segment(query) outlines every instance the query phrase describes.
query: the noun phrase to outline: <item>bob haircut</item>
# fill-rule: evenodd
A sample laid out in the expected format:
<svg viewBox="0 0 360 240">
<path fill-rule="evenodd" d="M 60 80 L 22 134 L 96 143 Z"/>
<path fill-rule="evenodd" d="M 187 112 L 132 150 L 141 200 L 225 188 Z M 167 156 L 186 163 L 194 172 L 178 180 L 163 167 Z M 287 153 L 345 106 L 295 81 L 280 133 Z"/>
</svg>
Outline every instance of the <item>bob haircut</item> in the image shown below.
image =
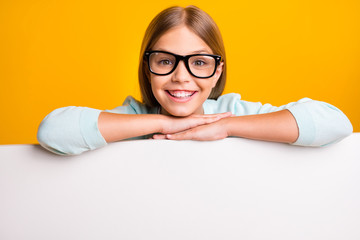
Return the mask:
<svg viewBox="0 0 360 240">
<path fill-rule="evenodd" d="M 213 19 L 204 11 L 194 6 L 182 7 L 175 6 L 166 9 L 159 13 L 150 23 L 145 33 L 142 44 L 140 54 L 139 68 L 138 70 L 139 82 L 143 103 L 151 107 L 160 106 L 153 94 L 151 89 L 150 78 L 150 72 L 147 67 L 146 61 L 144 57 L 145 50 L 149 52 L 161 36 L 170 29 L 181 25 L 185 25 L 204 41 L 209 46 L 213 53 L 222 57 L 223 67 L 222 73 L 218 80 L 216 85 L 212 90 L 208 98 L 211 99 L 217 99 L 222 93 L 224 89 L 226 80 L 226 58 L 224 45 L 220 31 Z"/>
</svg>

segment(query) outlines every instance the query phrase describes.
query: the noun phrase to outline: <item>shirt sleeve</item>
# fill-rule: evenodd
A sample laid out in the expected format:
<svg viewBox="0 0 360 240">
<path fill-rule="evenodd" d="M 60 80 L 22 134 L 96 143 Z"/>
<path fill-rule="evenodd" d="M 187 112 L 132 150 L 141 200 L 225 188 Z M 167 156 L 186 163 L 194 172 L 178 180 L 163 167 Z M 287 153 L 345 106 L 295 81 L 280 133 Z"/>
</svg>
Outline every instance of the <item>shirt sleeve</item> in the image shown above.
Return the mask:
<svg viewBox="0 0 360 240">
<path fill-rule="evenodd" d="M 317 101 L 309 99 L 303 99 L 287 108 L 293 115 L 298 125 L 299 131 L 299 136 L 294 145 L 309 146 L 325 146 L 339 141 L 348 136 L 354 131 L 351 123 L 345 114 L 339 109 L 332 105 L 325 102 Z"/>
<path fill-rule="evenodd" d="M 101 110 L 84 107 L 79 107 L 71 106 L 57 109 L 53 111 L 44 118 L 39 127 L 37 135 L 37 138 L 41 146 L 54 153 L 62 155 L 76 155 L 86 151 L 91 150 L 105 146 L 107 144 L 105 140 L 102 136 L 98 128 L 98 118 Z"/>
<path fill-rule="evenodd" d="M 101 134 L 98 128 L 98 120 L 101 110 L 85 107 L 70 106 L 57 109 L 53 111 L 44 118 L 39 127 L 37 135 L 37 139 L 42 146 L 51 152 L 62 155 L 75 155 L 80 154 L 86 151 L 93 150 L 107 145 L 107 143 Z M 157 109 L 150 109 L 130 96 L 125 99 L 125 100 L 122 106 L 120 106 L 111 110 L 105 110 L 103 111 L 120 114 L 138 114 L 155 113 Z"/>
<path fill-rule="evenodd" d="M 349 135 L 354 131 L 351 123 L 344 113 L 339 109 L 332 105 L 327 103 L 306 98 L 301 99 L 296 102 L 292 102 L 278 107 L 273 106 L 269 104 L 262 104 L 259 102 L 251 102 L 240 100 L 240 94 L 227 94 L 222 96 L 215 101 L 208 101 L 204 108 L 208 109 L 208 113 L 216 113 L 230 111 L 237 116 L 258 114 L 274 112 L 286 109 L 290 111 L 294 117 L 297 123 L 299 131 L 298 139 L 292 145 L 309 146 L 323 146 L 337 142 Z"/>
</svg>

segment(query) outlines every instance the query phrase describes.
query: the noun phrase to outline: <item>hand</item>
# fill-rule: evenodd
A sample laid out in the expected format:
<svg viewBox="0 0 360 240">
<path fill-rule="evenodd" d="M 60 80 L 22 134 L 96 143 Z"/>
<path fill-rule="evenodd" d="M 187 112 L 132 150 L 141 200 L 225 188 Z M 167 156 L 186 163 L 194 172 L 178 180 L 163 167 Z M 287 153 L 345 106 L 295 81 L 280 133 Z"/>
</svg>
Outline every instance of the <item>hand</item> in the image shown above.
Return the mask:
<svg viewBox="0 0 360 240">
<path fill-rule="evenodd" d="M 160 139 L 181 140 L 191 140 L 206 141 L 223 139 L 229 136 L 229 135 L 226 128 L 226 120 L 228 119 L 223 119 L 218 121 L 204 125 L 197 126 L 184 131 L 172 134 L 157 134 L 153 136 L 153 139 Z"/>
<path fill-rule="evenodd" d="M 225 118 L 232 116 L 232 112 L 226 112 L 224 113 L 216 114 L 194 115 L 182 118 L 178 117 L 169 117 L 165 120 L 161 133 L 166 134 L 170 134 L 182 132 L 186 130 L 195 128 L 199 126 L 207 125 L 218 121 Z"/>
</svg>

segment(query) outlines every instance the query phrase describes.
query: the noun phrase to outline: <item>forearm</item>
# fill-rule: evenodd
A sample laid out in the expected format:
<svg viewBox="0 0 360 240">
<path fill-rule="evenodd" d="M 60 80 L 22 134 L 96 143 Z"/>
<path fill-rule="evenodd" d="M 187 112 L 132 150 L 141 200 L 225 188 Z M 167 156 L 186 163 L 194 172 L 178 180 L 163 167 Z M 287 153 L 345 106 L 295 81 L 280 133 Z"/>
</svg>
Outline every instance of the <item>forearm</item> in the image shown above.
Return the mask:
<svg viewBox="0 0 360 240">
<path fill-rule="evenodd" d="M 228 119 L 222 119 L 226 127 L 229 136 L 234 136 L 260 140 L 280 142 L 291 143 L 295 142 L 299 136 L 299 132 L 297 124 L 295 119 L 291 113 L 287 110 L 282 110 L 280 111 L 263 114 L 250 115 L 227 118 Z"/>
<path fill-rule="evenodd" d="M 162 128 L 162 123 L 165 117 L 163 115 L 153 114 L 120 114 L 105 112 L 101 112 L 99 116 L 98 122 L 98 126 L 99 130 L 104 138 L 108 143 L 134 137 L 141 136 L 154 133 L 161 132 Z"/>
</svg>

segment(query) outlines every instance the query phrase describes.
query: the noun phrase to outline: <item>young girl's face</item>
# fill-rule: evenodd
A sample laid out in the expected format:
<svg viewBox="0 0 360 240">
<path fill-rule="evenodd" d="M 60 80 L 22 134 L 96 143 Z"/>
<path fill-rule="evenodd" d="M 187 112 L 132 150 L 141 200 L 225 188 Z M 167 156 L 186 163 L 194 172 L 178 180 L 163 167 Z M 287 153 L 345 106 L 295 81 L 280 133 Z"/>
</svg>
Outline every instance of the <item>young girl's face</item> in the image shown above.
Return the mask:
<svg viewBox="0 0 360 240">
<path fill-rule="evenodd" d="M 202 105 L 209 96 L 213 87 L 215 86 L 221 74 L 223 63 L 218 66 L 214 75 L 209 78 L 198 78 L 191 75 L 185 66 L 184 61 L 180 61 L 177 67 L 171 74 L 163 76 L 152 74 L 150 78 L 152 91 L 155 97 L 161 106 L 161 113 L 163 114 L 177 116 L 188 116 L 194 114 L 204 114 Z M 161 36 L 152 49 L 154 51 L 164 51 L 183 56 L 193 54 L 214 54 L 210 48 L 203 40 L 185 26 L 183 25 L 171 29 Z"/>
</svg>

